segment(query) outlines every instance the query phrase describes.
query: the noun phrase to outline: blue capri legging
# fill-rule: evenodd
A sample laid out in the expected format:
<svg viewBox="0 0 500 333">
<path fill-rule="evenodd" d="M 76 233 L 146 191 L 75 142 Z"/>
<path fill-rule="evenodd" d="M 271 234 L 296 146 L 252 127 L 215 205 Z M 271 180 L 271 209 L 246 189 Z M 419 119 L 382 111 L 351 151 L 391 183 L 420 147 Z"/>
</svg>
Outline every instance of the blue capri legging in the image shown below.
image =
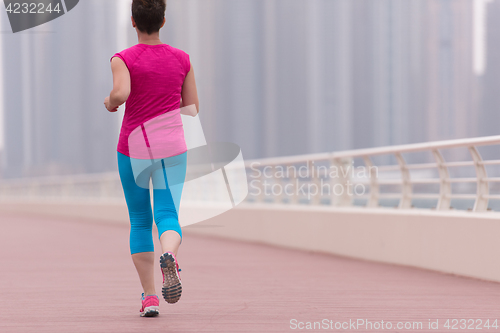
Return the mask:
<svg viewBox="0 0 500 333">
<path fill-rule="evenodd" d="M 155 167 L 146 168 L 137 179 L 134 175 L 134 169 L 136 160 L 118 152 L 118 169 L 128 208 L 131 226 L 130 233 L 130 254 L 145 252 L 154 252 L 154 247 L 152 234 L 153 222 L 153 214 L 151 204 L 149 183 L 151 178 L 153 186 L 154 222 L 156 222 L 159 238 L 166 231 L 171 230 L 175 231 L 182 237 L 182 233 L 178 217 L 181 196 L 186 169 L 187 152 L 158 161 Z"/>
</svg>

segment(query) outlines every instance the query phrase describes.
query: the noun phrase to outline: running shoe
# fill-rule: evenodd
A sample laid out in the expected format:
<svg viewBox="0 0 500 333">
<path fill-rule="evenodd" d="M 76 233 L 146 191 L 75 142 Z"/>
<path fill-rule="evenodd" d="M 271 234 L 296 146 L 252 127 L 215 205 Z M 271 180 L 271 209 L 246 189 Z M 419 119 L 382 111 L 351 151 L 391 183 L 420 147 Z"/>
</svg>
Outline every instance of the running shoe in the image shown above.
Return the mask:
<svg viewBox="0 0 500 333">
<path fill-rule="evenodd" d="M 166 302 L 171 303 L 176 303 L 180 299 L 182 291 L 182 287 L 179 272 L 179 267 L 176 259 L 173 253 L 169 252 L 165 252 L 160 258 L 160 265 L 163 275 L 163 281 L 162 294 Z"/>
<path fill-rule="evenodd" d="M 144 293 L 142 293 L 142 307 L 140 310 L 140 316 L 143 317 L 154 317 L 158 315 L 159 315 L 159 299 L 157 295 L 152 295 L 144 296 Z"/>
</svg>

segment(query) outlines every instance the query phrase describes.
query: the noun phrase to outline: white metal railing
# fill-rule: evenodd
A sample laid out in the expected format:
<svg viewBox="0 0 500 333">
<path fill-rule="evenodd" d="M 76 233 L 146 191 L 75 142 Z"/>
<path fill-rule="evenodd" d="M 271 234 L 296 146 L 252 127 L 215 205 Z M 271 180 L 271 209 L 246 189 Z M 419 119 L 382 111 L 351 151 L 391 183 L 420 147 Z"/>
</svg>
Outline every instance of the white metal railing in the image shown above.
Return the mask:
<svg viewBox="0 0 500 333">
<path fill-rule="evenodd" d="M 297 204 L 347 206 L 361 203 L 368 207 L 380 207 L 385 200 L 390 203 L 395 200 L 398 204 L 391 204 L 401 209 L 411 208 L 417 200 L 435 200 L 434 208 L 438 210 L 451 210 L 453 200 L 468 200 L 473 202 L 471 210 L 478 212 L 490 210 L 489 203 L 498 202 L 500 206 L 500 136 L 475 138 L 336 152 L 272 158 L 245 161 L 249 188 L 248 202 L 261 202 L 271 204 Z M 60 198 L 64 197 L 102 199 L 123 198 L 123 193 L 117 171 L 110 173 L 4 180 L 0 181 L 0 198 Z M 423 152 L 429 154 L 433 160 L 414 163 L 409 163 L 404 155 Z M 497 158 L 483 159 L 478 149 L 483 146 L 495 146 L 499 153 Z M 450 149 L 463 150 L 459 160 L 446 160 L 443 153 Z M 472 168 L 473 172 L 462 172 L 467 177 L 452 177 L 451 170 Z M 394 160 L 394 164 L 374 163 L 379 156 Z M 423 187 L 424 191 L 414 191 L 416 186 Z M 494 176 L 488 176 L 487 168 L 493 171 Z M 363 162 L 355 167 L 354 160 Z M 202 195 L 207 200 L 211 199 L 209 195 Z M 356 172 L 364 170 L 362 175 Z M 492 189 L 499 189 L 498 194 Z M 454 190 L 454 186 L 460 190 Z"/>
<path fill-rule="evenodd" d="M 411 208 L 413 199 L 436 200 L 435 209 L 442 210 L 450 210 L 452 200 L 474 200 L 472 210 L 477 212 L 489 210 L 488 203 L 493 200 L 500 200 L 500 194 L 490 193 L 491 184 L 500 183 L 500 177 L 489 177 L 487 171 L 488 165 L 500 171 L 500 154 L 497 159 L 483 160 L 477 148 L 483 146 L 496 146 L 500 152 L 500 135 L 476 138 L 444 141 L 337 152 L 263 159 L 246 162 L 250 178 L 252 202 L 298 203 L 302 197 L 302 202 L 310 204 L 321 204 L 321 199 L 328 199 L 326 204 L 337 206 L 350 206 L 357 199 L 366 199 L 366 207 L 379 207 L 382 199 L 398 199 L 398 208 Z M 364 177 L 353 177 L 351 172 L 333 177 L 327 173 L 332 169 L 336 170 L 350 168 L 354 169 L 353 159 L 362 159 L 363 165 L 356 167 L 365 169 Z M 465 149 L 471 160 L 447 161 L 441 152 L 449 149 Z M 434 160 L 429 163 L 408 163 L 402 154 L 429 152 Z M 474 167 L 474 173 L 469 177 L 450 177 L 450 169 Z M 452 189 L 453 184 L 475 184 L 475 193 L 455 193 Z M 413 189 L 415 185 L 437 185 L 439 189 L 438 193 L 414 193 Z M 392 156 L 397 163 L 393 165 L 376 165 L 373 160 L 376 156 Z M 437 173 L 437 177 L 412 177 L 412 173 L 434 169 Z M 369 192 L 359 195 L 353 190 L 350 195 L 345 189 L 354 188 L 360 184 L 368 186 Z M 286 173 L 282 178 L 283 170 L 300 170 L 300 164 L 306 171 L 306 175 L 297 177 L 298 172 L 292 175 Z M 399 186 L 398 192 L 381 192 L 381 186 Z M 323 163 L 322 172 L 314 172 L 312 165 Z M 318 191 L 320 180 L 323 186 L 329 184 L 329 192 Z M 394 179 L 378 177 L 381 172 L 394 176 Z M 284 185 L 294 190 L 283 195 Z M 344 191 L 334 191 L 334 186 L 343 187 Z M 302 185 L 302 191 L 296 190 Z"/>
</svg>

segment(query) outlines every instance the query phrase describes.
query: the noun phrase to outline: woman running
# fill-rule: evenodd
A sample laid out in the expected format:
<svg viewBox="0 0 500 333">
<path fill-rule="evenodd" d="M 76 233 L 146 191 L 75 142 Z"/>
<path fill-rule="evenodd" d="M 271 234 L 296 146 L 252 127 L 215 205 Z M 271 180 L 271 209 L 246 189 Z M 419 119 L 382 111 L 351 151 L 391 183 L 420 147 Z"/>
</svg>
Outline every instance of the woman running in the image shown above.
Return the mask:
<svg viewBox="0 0 500 333">
<path fill-rule="evenodd" d="M 151 317 L 159 315 L 159 299 L 155 292 L 154 275 L 153 215 L 150 198 L 149 181 L 151 177 L 153 188 L 154 215 L 163 254 L 160 258 L 160 265 L 163 276 L 162 294 L 167 303 L 176 303 L 180 298 L 182 289 L 176 255 L 182 240 L 182 234 L 178 218 L 178 210 L 182 185 L 186 170 L 186 158 L 187 152 L 180 112 L 180 107 L 196 105 L 196 115 L 199 109 L 197 90 L 193 69 L 188 54 L 167 44 L 162 43 L 159 36 L 159 31 L 165 23 L 166 0 L 132 0 L 132 26 L 137 30 L 138 44 L 115 54 L 111 59 L 111 67 L 113 75 L 113 89 L 104 102 L 106 109 L 111 112 L 116 112 L 119 106 L 127 101 L 117 149 L 119 173 L 130 217 L 130 251 L 143 288 L 141 316 Z M 129 138 L 134 130 L 142 128 L 147 146 L 151 155 L 150 143 L 146 134 L 147 123 L 161 118 L 161 126 L 156 128 L 164 129 L 160 136 L 160 142 L 163 152 L 167 149 L 169 153 L 156 160 L 142 159 L 157 167 L 146 168 L 138 178 L 134 165 L 135 161 L 141 161 L 142 157 L 133 156 Z M 171 178 L 181 178 L 181 187 L 172 185 Z"/>
</svg>

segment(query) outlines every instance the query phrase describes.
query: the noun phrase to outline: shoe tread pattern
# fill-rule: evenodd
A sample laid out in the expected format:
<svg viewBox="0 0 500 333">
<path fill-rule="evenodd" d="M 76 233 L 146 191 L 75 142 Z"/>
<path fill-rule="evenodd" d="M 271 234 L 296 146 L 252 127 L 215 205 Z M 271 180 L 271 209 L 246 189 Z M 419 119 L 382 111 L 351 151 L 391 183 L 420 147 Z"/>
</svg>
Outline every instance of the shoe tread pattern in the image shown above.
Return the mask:
<svg viewBox="0 0 500 333">
<path fill-rule="evenodd" d="M 172 304 L 178 302 L 181 296 L 182 292 L 182 287 L 181 282 L 177 274 L 177 269 L 176 265 L 175 260 L 171 254 L 165 252 L 160 258 L 160 264 L 164 277 L 164 281 L 162 289 L 162 295 L 166 302 Z"/>
</svg>

